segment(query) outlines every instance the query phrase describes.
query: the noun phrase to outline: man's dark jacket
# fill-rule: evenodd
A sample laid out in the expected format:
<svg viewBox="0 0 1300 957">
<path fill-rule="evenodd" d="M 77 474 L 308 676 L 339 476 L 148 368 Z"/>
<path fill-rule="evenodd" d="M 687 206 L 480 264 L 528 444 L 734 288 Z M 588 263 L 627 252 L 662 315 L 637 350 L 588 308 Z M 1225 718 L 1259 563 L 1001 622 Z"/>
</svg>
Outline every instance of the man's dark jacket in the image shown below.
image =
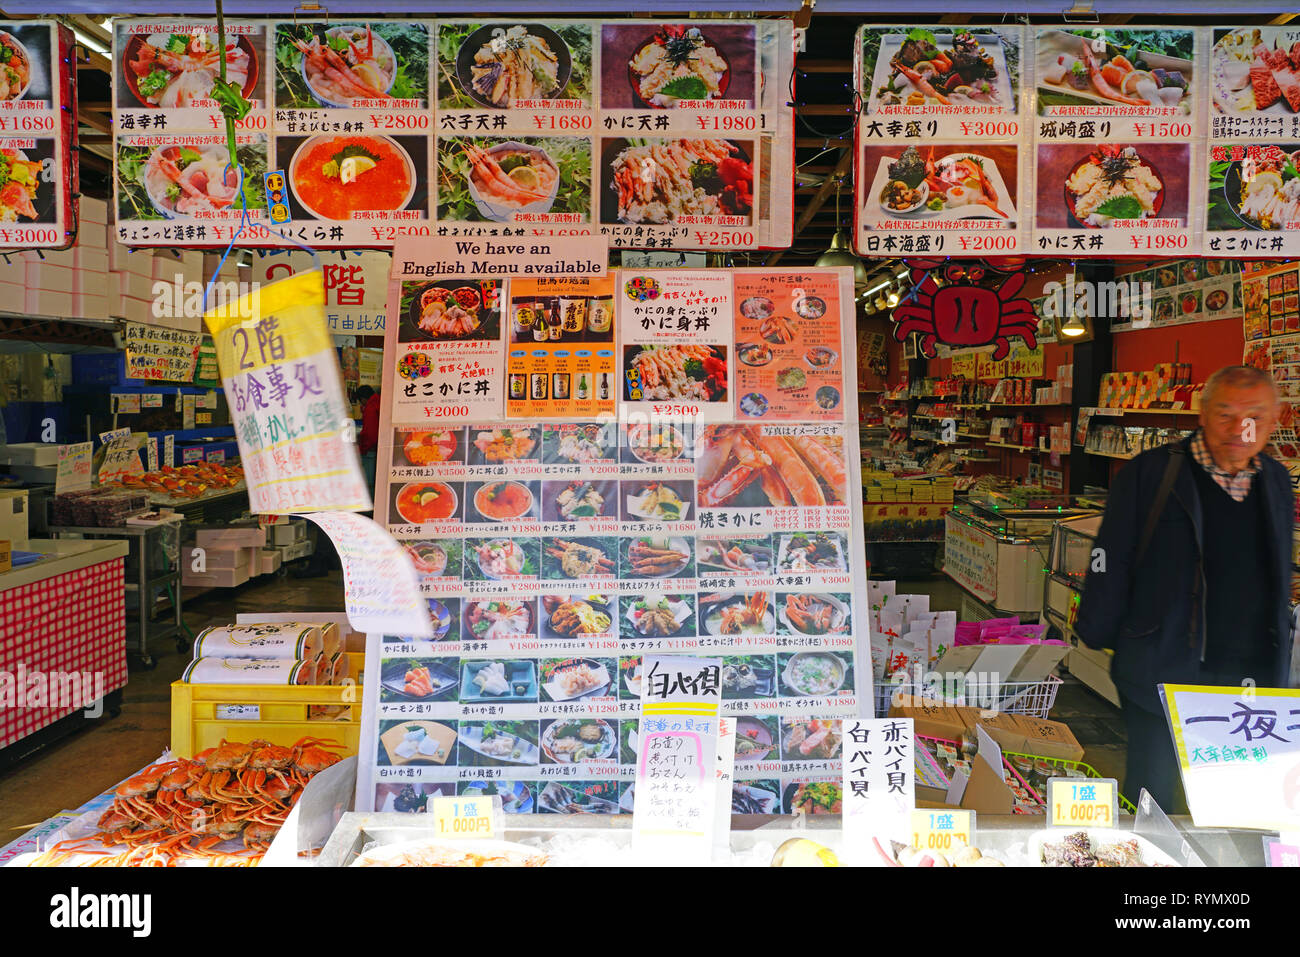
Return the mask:
<svg viewBox="0 0 1300 957">
<path fill-rule="evenodd" d="M 1115 649 L 1111 677 L 1122 693 L 1145 709 L 1159 713 L 1160 705 L 1155 686 L 1161 683 L 1197 683 L 1205 654 L 1204 549 L 1215 545 L 1204 542 L 1200 496 L 1191 470 L 1199 467 L 1192 457 L 1189 440 L 1141 453 L 1118 473 L 1111 488 L 1096 548 L 1103 550 L 1105 572 L 1092 570 L 1099 562 L 1091 562 L 1075 630 L 1089 647 Z M 1270 635 L 1273 651 L 1271 673 L 1255 676 L 1261 687 L 1287 687 L 1292 646 L 1289 616 L 1292 570 L 1293 495 L 1288 470 L 1266 455 L 1260 455 L 1262 466 L 1253 481 L 1252 494 L 1262 494 L 1275 608 Z M 1135 565 L 1136 551 L 1173 449 L 1184 449 L 1183 462 L 1144 556 Z M 1241 601 L 1259 600 L 1247 594 Z"/>
</svg>

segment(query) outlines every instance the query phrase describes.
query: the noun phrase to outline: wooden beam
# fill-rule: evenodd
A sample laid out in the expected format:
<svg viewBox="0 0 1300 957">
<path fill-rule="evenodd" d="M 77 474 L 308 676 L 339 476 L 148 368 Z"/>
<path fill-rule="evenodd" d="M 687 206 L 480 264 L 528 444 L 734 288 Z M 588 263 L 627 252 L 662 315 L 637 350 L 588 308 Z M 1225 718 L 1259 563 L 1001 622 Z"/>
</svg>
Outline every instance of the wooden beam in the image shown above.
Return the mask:
<svg viewBox="0 0 1300 957">
<path fill-rule="evenodd" d="M 807 73 L 841 73 L 852 74 L 852 60 L 813 59 L 801 58 L 796 58 L 795 66 L 797 70 Z"/>
<path fill-rule="evenodd" d="M 78 110 L 78 118 L 81 123 L 97 130 L 105 134 L 111 133 L 111 117 L 85 109 L 79 103 Z"/>
<path fill-rule="evenodd" d="M 794 224 L 792 241 L 798 238 L 802 230 L 833 193 L 851 167 L 854 153 L 852 149 L 842 149 L 841 156 L 833 171 L 810 200 Z M 768 257 L 766 265 L 772 266 L 778 263 L 785 251 L 779 250 Z"/>
</svg>

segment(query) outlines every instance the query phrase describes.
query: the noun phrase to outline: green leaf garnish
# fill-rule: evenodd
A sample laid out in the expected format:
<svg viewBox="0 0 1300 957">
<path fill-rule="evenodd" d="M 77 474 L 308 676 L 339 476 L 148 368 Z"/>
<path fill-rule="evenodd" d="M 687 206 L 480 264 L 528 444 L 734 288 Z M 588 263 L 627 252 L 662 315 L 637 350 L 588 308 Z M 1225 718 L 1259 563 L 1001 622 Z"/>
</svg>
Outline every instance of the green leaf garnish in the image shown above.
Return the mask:
<svg viewBox="0 0 1300 957">
<path fill-rule="evenodd" d="M 1137 199 L 1131 196 L 1119 196 L 1110 199 L 1098 206 L 1095 212 L 1100 215 L 1115 219 L 1128 220 L 1141 218 L 1143 210 L 1141 205 Z"/>
<path fill-rule="evenodd" d="M 705 100 L 708 95 L 708 90 L 703 80 L 694 76 L 684 76 L 676 78 L 663 86 L 658 93 L 662 95 L 676 99 L 693 100 Z"/>
</svg>

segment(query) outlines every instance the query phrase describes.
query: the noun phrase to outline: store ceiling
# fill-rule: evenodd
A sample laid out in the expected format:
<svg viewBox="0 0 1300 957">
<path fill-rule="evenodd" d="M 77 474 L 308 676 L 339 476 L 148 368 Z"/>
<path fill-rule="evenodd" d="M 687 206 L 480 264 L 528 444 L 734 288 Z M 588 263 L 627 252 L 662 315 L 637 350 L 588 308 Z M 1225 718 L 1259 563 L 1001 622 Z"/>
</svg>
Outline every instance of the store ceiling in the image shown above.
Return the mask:
<svg viewBox="0 0 1300 957">
<path fill-rule="evenodd" d="M 930 1 L 909 4 L 909 16 L 839 12 L 881 9 L 882 4 L 839 0 L 818 0 L 806 36 L 806 48 L 797 58 L 794 91 L 796 106 L 795 154 L 798 173 L 795 189 L 795 237 L 791 249 L 773 253 L 742 253 L 733 257 L 736 264 L 811 265 L 828 246 L 837 227 L 852 231 L 853 186 L 851 165 L 853 133 L 852 37 L 860 22 L 913 22 Z M 111 192 L 111 62 L 107 57 L 79 44 L 78 74 L 82 191 L 105 198 Z M 1233 1 L 1232 22 L 1284 23 L 1296 17 L 1296 13 L 1277 13 L 1281 4 Z M 749 3 L 703 3 L 706 9 L 734 11 L 716 16 L 771 15 L 793 8 L 791 0 Z M 60 17 L 106 49 L 112 43 L 103 12 Z M 1223 22 L 1222 2 L 1183 1 L 1180 14 L 1214 9 L 1218 12 L 1178 16 L 1178 22 L 1197 25 Z M 528 1 L 530 13 L 579 13 L 595 7 L 585 0 Z M 226 11 L 234 16 L 255 7 L 262 16 L 291 15 L 297 3 L 226 3 Z M 1019 3 L 1024 12 L 1052 11 L 1051 15 L 1032 18 L 1059 22 L 1065 0 L 1048 3 Z M 197 14 L 212 11 L 211 2 L 177 2 L 160 12 Z M 1149 8 L 1154 0 L 1107 1 L 1100 5 L 1103 12 Z M 993 18 L 950 12 L 928 18 L 943 24 L 962 24 Z M 120 4 L 114 13 L 158 13 L 158 3 Z M 39 4 L 9 2 L 0 16 L 32 12 Z M 396 9 L 435 13 L 447 4 L 398 4 Z M 61 8 L 103 11 L 103 4 L 63 1 Z M 636 17 L 668 10 L 669 4 L 640 4 Z M 1111 12 L 1101 18 L 1105 24 L 1135 21 L 1133 15 Z M 943 0 L 948 11 L 974 8 L 962 0 Z M 508 13 L 511 5 L 497 2 L 492 12 Z M 354 4 L 331 7 L 336 14 L 355 8 Z"/>
</svg>

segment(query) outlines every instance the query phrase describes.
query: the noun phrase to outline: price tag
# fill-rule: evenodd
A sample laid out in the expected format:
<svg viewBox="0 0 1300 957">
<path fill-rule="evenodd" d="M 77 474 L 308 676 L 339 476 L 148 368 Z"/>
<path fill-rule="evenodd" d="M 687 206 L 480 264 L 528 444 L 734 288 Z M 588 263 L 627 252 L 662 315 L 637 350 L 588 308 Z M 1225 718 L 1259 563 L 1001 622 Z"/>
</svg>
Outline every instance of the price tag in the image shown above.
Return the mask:
<svg viewBox="0 0 1300 957">
<path fill-rule="evenodd" d="M 968 810 L 944 810 L 914 810 L 911 815 L 912 842 L 914 847 L 924 850 L 934 850 L 947 854 L 966 846 L 973 846 L 973 837 L 975 830 L 975 812 Z"/>
<path fill-rule="evenodd" d="M 1047 801 L 1050 826 L 1073 827 L 1099 827 L 1112 828 L 1116 826 L 1118 815 L 1118 793 L 1117 780 L 1110 778 L 1088 779 L 1064 778 L 1051 778 L 1048 783 Z"/>
<path fill-rule="evenodd" d="M 486 796 L 463 796 L 459 797 L 433 797 L 431 809 L 434 833 L 441 838 L 469 838 L 492 839 L 495 835 L 493 798 Z"/>
<path fill-rule="evenodd" d="M 215 717 L 219 720 L 261 720 L 260 705 L 215 705 Z"/>
</svg>

